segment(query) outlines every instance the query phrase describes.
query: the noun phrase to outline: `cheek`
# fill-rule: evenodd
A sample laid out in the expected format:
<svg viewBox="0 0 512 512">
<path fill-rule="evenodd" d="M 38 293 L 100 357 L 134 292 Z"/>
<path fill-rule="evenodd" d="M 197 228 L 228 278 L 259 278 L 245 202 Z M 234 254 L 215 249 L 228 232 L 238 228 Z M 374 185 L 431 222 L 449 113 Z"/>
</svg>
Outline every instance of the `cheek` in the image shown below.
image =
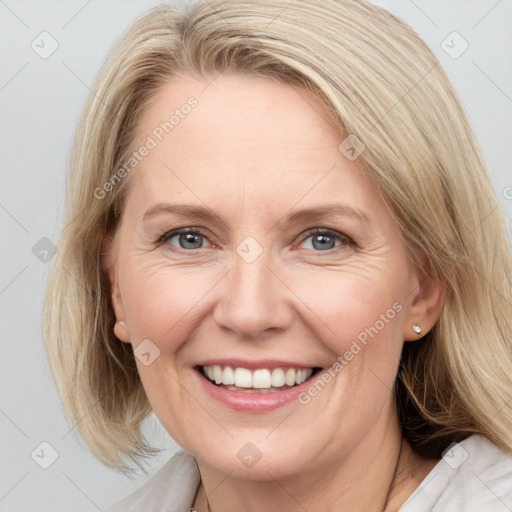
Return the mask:
<svg viewBox="0 0 512 512">
<path fill-rule="evenodd" d="M 322 338 L 331 350 L 339 354 L 349 349 L 353 340 L 358 340 L 364 345 L 365 340 L 382 339 L 384 343 L 400 337 L 401 330 L 402 290 L 402 276 L 398 274 L 394 275 L 382 269 L 371 272 L 367 269 L 349 268 L 327 272 L 323 269 L 322 273 L 305 275 L 298 274 L 293 277 L 294 291 L 298 297 L 304 297 L 304 307 L 311 311 L 309 316 L 315 324 L 315 332 L 326 334 Z"/>
<path fill-rule="evenodd" d="M 136 357 L 138 372 L 150 403 L 159 418 L 165 418 L 164 425 L 172 432 L 180 433 L 180 411 L 187 397 L 178 383 L 181 377 L 180 351 L 189 338 L 194 324 L 193 320 L 201 309 L 201 299 L 211 287 L 207 272 L 194 274 L 186 269 L 172 268 L 143 256 L 128 258 L 122 264 L 124 282 L 123 293 L 123 303 Z M 149 339 L 157 348 L 157 356 L 146 365 L 137 355 L 138 348 Z"/>
<path fill-rule="evenodd" d="M 392 273 L 382 268 L 369 270 L 367 266 L 363 269 L 354 267 L 338 271 L 332 271 L 329 276 L 324 273 L 318 275 L 316 279 L 311 276 L 307 279 L 296 276 L 295 282 L 297 296 L 306 298 L 306 305 L 315 315 L 310 314 L 312 329 L 316 334 L 321 334 L 321 343 L 334 355 L 331 367 L 331 375 L 336 376 L 335 384 L 331 389 L 333 403 L 364 403 L 368 405 L 367 411 L 377 411 L 391 391 L 395 379 L 402 348 L 402 320 L 403 300 L 406 277 L 403 273 Z"/>
<path fill-rule="evenodd" d="M 172 341 L 180 339 L 192 311 L 196 308 L 201 308 L 200 301 L 210 288 L 207 272 L 199 274 L 189 272 L 185 269 L 173 268 L 160 264 L 153 264 L 149 261 L 141 261 L 136 263 L 129 262 L 125 265 L 123 302 L 132 340 L 136 343 L 142 339 L 149 338 L 162 348 L 165 344 L 166 351 L 173 350 Z"/>
</svg>

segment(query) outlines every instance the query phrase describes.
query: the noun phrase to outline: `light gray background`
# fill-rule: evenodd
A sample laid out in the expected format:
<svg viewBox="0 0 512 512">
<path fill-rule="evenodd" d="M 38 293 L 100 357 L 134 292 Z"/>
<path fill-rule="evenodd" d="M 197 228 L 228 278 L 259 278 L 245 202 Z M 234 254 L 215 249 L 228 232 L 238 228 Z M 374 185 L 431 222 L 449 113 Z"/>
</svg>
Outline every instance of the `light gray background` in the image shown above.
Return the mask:
<svg viewBox="0 0 512 512">
<path fill-rule="evenodd" d="M 56 1 L 0 0 L 0 128 L 1 160 L 0 220 L 2 232 L 2 247 L 0 269 L 0 292 L 2 351 L 0 372 L 3 392 L 0 407 L 1 451 L 0 512 L 78 512 L 102 510 L 143 483 L 150 475 L 131 480 L 106 468 L 92 456 L 72 425 L 67 424 L 42 348 L 41 329 L 41 306 L 49 265 L 33 254 L 33 248 L 44 236 L 54 242 L 58 240 L 64 201 L 65 167 L 80 112 L 107 51 L 128 25 L 148 8 L 160 2 L 148 0 L 88 0 Z M 462 98 L 481 146 L 493 184 L 508 217 L 512 216 L 512 0 L 381 0 L 376 2 L 394 12 L 416 29 L 436 53 Z M 153 417 L 145 427 L 151 440 L 165 451 L 149 466 L 149 474 L 154 473 L 177 447 Z M 31 48 L 32 40 L 42 48 L 40 33 L 46 30 L 58 43 L 58 49 L 45 60 Z M 456 60 L 449 56 L 441 46 L 442 42 L 460 50 L 460 40 L 446 37 L 456 30 L 470 45 Z M 47 470 L 37 465 L 51 461 L 52 451 L 41 442 L 48 442 L 59 456 Z M 46 38 L 45 49 L 49 48 L 50 40 Z"/>
</svg>

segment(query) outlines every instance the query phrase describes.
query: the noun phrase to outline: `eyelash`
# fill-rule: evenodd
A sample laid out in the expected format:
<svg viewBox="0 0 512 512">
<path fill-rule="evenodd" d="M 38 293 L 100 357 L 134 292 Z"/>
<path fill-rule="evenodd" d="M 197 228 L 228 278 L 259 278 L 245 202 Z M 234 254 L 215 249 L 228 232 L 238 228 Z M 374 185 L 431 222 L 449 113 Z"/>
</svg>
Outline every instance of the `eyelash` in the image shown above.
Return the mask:
<svg viewBox="0 0 512 512">
<path fill-rule="evenodd" d="M 313 228 L 299 235 L 300 242 L 303 242 L 313 236 L 318 235 L 326 235 L 335 239 L 341 242 L 341 245 L 324 251 L 311 249 L 315 252 L 320 253 L 331 253 L 347 245 L 351 247 L 355 247 L 355 243 L 349 236 L 339 232 L 325 228 Z M 169 241 L 170 239 L 183 234 L 191 234 L 203 236 L 208 241 L 208 237 L 200 228 L 182 228 L 169 231 L 163 234 L 157 241 L 157 247 Z M 168 245 L 175 250 L 193 253 L 203 248 L 189 250 L 178 247 Z"/>
</svg>

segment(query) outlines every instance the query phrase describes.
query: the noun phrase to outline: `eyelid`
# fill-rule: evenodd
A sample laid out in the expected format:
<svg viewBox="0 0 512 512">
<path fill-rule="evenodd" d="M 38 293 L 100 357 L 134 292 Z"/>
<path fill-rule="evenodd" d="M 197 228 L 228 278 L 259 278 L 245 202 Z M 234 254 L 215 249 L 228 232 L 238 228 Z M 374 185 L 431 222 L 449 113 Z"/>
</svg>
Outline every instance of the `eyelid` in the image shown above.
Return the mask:
<svg viewBox="0 0 512 512">
<path fill-rule="evenodd" d="M 335 238 L 340 239 L 345 239 L 351 243 L 354 243 L 351 237 L 342 232 L 333 229 L 327 228 L 320 228 L 316 227 L 308 230 L 302 233 L 299 237 L 301 240 L 306 239 L 316 234 L 326 234 Z"/>
</svg>

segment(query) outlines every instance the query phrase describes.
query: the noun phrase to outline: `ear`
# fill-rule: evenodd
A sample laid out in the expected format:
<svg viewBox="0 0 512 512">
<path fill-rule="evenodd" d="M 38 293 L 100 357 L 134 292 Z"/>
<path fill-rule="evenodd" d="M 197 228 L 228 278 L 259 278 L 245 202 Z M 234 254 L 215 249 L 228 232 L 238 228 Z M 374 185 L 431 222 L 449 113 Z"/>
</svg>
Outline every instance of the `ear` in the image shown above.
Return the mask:
<svg viewBox="0 0 512 512">
<path fill-rule="evenodd" d="M 119 340 L 129 343 L 131 342 L 129 330 L 125 322 L 125 314 L 123 304 L 116 272 L 116 266 L 114 250 L 113 237 L 109 235 L 103 242 L 101 250 L 102 265 L 110 283 L 111 297 L 111 302 L 116 319 L 116 322 L 114 328 L 114 333 Z"/>
<path fill-rule="evenodd" d="M 406 341 L 415 341 L 422 337 L 430 331 L 438 319 L 441 312 L 445 296 L 445 287 L 432 273 L 428 267 L 428 265 L 424 265 L 423 269 L 419 268 L 415 272 L 416 285 L 413 292 L 414 296 L 408 310 L 404 324 L 403 339 Z M 412 329 L 413 325 L 417 325 L 421 328 L 421 332 L 417 333 Z"/>
</svg>

